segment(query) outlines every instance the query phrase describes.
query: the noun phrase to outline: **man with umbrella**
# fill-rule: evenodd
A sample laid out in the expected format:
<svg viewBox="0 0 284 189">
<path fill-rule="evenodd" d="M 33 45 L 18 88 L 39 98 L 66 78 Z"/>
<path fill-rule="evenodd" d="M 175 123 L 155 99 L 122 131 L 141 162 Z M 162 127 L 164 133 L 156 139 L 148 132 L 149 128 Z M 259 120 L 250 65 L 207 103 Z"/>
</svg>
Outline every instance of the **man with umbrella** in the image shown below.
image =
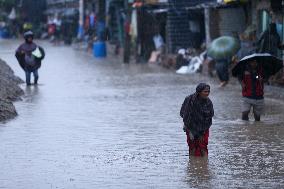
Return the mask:
<svg viewBox="0 0 284 189">
<path fill-rule="evenodd" d="M 278 72 L 282 67 L 282 60 L 279 59 L 267 53 L 263 53 L 259 54 L 256 53 L 251 55 L 247 56 L 240 60 L 238 64 L 233 68 L 232 72 L 233 76 L 238 77 L 239 80 L 242 86 L 242 94 L 243 98 L 242 111 L 242 119 L 248 121 L 249 117 L 250 109 L 253 108 L 253 112 L 255 121 L 260 121 L 260 118 L 263 112 L 264 106 L 264 81 L 269 79 L 270 76 Z"/>
</svg>

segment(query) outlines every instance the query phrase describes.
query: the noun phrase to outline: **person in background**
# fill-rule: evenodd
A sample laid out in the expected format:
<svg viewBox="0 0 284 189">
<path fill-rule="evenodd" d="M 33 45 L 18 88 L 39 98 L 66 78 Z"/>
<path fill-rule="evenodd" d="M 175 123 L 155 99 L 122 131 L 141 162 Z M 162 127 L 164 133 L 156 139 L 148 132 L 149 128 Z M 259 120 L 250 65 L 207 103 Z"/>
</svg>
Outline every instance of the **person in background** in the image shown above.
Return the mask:
<svg viewBox="0 0 284 189">
<path fill-rule="evenodd" d="M 54 45 L 58 45 L 60 44 L 61 36 L 61 29 L 62 21 L 60 16 L 56 15 L 53 21 L 53 22 L 55 25 L 54 40 Z"/>
<path fill-rule="evenodd" d="M 242 120 L 244 120 L 248 121 L 249 119 L 249 114 L 252 107 L 255 121 L 260 121 L 260 118 L 264 108 L 264 79 L 263 68 L 259 65 L 258 64 L 256 60 L 251 60 L 246 66 L 246 67 L 243 73 L 238 76 L 238 78 L 242 86 L 242 94 L 243 98 L 242 111 Z"/>
<path fill-rule="evenodd" d="M 224 59 L 217 59 L 215 60 L 214 58 L 216 73 L 217 71 L 217 75 L 220 81 L 221 82 L 219 86 L 221 87 L 225 87 L 228 83 L 229 79 L 229 65 L 231 64 L 232 60 L 231 56 L 230 58 Z"/>
<path fill-rule="evenodd" d="M 213 73 L 215 69 L 215 63 L 214 59 L 208 56 L 207 51 L 204 56 L 204 59 L 202 64 L 203 66 L 203 70 L 201 71 L 205 73 L 205 69 L 206 71 L 208 75 L 208 76 L 213 77 L 214 77 L 214 73 Z"/>
<path fill-rule="evenodd" d="M 240 45 L 241 45 L 240 49 L 237 54 L 236 56 L 238 60 L 240 60 L 244 57 L 251 54 L 255 53 L 256 49 L 254 44 L 253 35 L 254 34 L 250 34 L 242 33 L 244 34 L 240 34 L 239 39 L 240 37 Z"/>
<path fill-rule="evenodd" d="M 212 124 L 212 118 L 214 115 L 214 110 L 213 105 L 211 101 L 208 97 L 210 93 L 210 86 L 204 83 L 200 83 L 196 88 L 196 92 L 186 97 L 183 103 L 180 111 L 180 115 L 183 119 L 184 126 L 183 128 L 186 133 L 187 137 L 187 141 L 189 149 L 189 155 L 194 156 L 208 156 L 208 151 L 207 144 L 208 146 L 209 129 Z"/>
<path fill-rule="evenodd" d="M 40 68 L 42 59 L 44 58 L 45 54 L 43 49 L 35 44 L 33 41 L 34 35 L 32 31 L 28 31 L 24 33 L 24 36 L 25 42 L 18 47 L 15 55 L 20 65 L 25 72 L 26 78 L 26 83 L 27 85 L 31 85 L 31 73 L 33 73 L 34 77 L 34 84 L 36 85 L 38 82 L 39 75 L 38 74 L 38 69 Z"/>
<path fill-rule="evenodd" d="M 257 42 L 257 52 L 260 53 L 269 53 L 272 55 L 277 57 L 278 55 L 278 49 L 283 50 L 284 48 L 284 46 L 281 42 L 279 34 L 277 32 L 276 24 L 274 23 L 270 23 L 269 28 L 265 31 L 262 34 Z"/>
<path fill-rule="evenodd" d="M 160 33 L 159 32 L 155 32 L 157 33 L 153 36 L 154 47 L 155 45 L 155 50 L 153 51 L 152 52 L 149 60 L 147 61 L 150 63 L 161 63 L 161 56 L 164 50 L 164 46 L 165 44 L 163 39 Z"/>
</svg>

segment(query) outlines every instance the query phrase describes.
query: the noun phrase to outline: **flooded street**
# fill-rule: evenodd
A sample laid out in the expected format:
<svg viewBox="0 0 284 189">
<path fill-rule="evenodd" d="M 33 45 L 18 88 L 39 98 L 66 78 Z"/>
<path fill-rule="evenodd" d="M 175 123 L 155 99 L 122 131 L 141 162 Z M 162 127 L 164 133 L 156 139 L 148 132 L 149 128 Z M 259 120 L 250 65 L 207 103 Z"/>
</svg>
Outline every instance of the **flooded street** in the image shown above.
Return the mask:
<svg viewBox="0 0 284 189">
<path fill-rule="evenodd" d="M 240 121 L 241 95 L 241 87 L 233 82 L 223 89 L 217 87 L 217 81 L 198 75 L 184 76 L 153 65 L 139 64 L 126 65 L 115 61 L 115 57 L 109 60 L 99 60 L 84 52 L 76 51 L 70 47 L 54 46 L 47 42 L 38 42 L 46 49 L 46 57 L 39 72 L 39 85 L 28 87 L 21 85 L 25 92 L 23 100 L 15 103 L 19 115 L 16 119 L 0 124 L 0 188 L 11 189 L 58 189 L 116 188 L 216 188 L 284 188 L 284 113 L 283 89 L 272 87 L 266 87 L 266 113 L 260 123 Z M 182 120 L 179 116 L 179 111 L 185 96 L 195 91 L 195 86 L 203 80 L 211 85 L 211 97 L 215 110 L 215 115 L 209 138 L 209 159 L 193 158 L 189 160 L 185 134 L 182 129 Z M 17 75 L 24 79 L 24 73 L 20 68 L 13 53 L 20 41 L 0 41 L 0 56 L 10 65 Z"/>
</svg>

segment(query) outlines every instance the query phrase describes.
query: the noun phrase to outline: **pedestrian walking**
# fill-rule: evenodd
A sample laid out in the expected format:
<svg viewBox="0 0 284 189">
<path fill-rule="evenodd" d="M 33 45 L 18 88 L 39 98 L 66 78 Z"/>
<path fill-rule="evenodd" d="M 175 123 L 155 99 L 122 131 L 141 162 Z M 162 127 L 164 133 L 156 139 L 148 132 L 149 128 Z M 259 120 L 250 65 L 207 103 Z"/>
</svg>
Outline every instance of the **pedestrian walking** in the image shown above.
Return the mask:
<svg viewBox="0 0 284 189">
<path fill-rule="evenodd" d="M 228 84 L 229 80 L 229 66 L 231 63 L 232 58 L 228 58 L 224 59 L 215 59 L 215 67 L 217 75 L 220 81 L 220 85 L 218 86 L 223 87 L 224 87 Z"/>
<path fill-rule="evenodd" d="M 189 155 L 194 156 L 208 156 L 208 147 L 207 149 L 209 134 L 209 129 L 212 124 L 212 117 L 214 116 L 214 112 L 213 105 L 211 101 L 208 97 L 210 92 L 210 86 L 204 83 L 200 83 L 196 88 L 196 92 L 186 97 L 183 103 L 180 111 L 180 115 L 183 119 L 184 126 L 183 128 L 186 133 L 187 137 L 187 141 L 189 149 Z"/>
<path fill-rule="evenodd" d="M 43 59 L 45 55 L 44 50 L 39 46 L 33 42 L 34 35 L 32 31 L 28 31 L 24 33 L 24 36 L 25 42 L 18 47 L 15 55 L 20 65 L 25 72 L 26 78 L 26 83 L 27 85 L 31 85 L 31 73 L 33 73 L 34 77 L 34 84 L 38 83 L 39 74 L 38 76 L 38 70 L 41 66 L 41 62 Z"/>
<path fill-rule="evenodd" d="M 238 39 L 228 36 L 222 36 L 212 41 L 207 51 L 207 55 L 213 59 L 214 59 L 215 63 L 215 68 L 218 76 L 220 80 L 220 87 L 222 87 L 226 86 L 229 80 L 229 67 L 231 63 L 233 58 L 236 54 L 240 48 L 240 43 Z"/>
</svg>

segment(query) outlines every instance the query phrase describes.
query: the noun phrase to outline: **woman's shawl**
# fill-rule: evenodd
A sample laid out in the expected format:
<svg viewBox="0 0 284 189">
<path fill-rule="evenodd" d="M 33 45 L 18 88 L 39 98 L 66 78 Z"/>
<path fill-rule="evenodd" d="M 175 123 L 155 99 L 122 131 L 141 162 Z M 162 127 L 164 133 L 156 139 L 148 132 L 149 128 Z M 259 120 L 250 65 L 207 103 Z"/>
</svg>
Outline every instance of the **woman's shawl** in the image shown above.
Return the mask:
<svg viewBox="0 0 284 189">
<path fill-rule="evenodd" d="M 203 132 L 208 129 L 209 129 L 212 124 L 212 117 L 214 116 L 214 112 L 213 105 L 210 99 L 209 98 L 205 99 L 202 99 L 198 97 L 198 93 L 197 92 L 185 98 L 180 111 L 180 115 L 183 119 L 184 124 L 187 129 L 188 129 L 195 135 L 199 133 Z"/>
</svg>

